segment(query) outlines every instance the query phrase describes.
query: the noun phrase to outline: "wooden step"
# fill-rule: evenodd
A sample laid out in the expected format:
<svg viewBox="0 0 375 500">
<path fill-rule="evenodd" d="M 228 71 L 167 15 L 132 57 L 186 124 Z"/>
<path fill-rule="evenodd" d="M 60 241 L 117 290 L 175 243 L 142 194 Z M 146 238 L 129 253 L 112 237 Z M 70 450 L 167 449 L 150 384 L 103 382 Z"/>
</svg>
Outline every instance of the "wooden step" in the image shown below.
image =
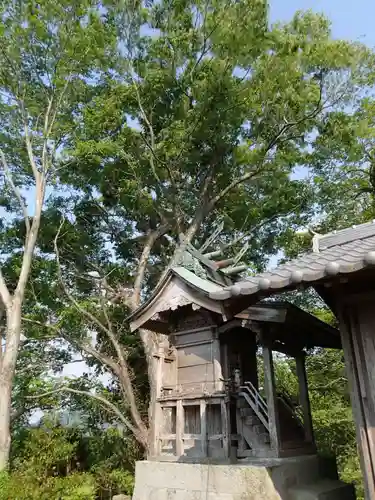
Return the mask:
<svg viewBox="0 0 375 500">
<path fill-rule="evenodd" d="M 258 435 L 260 435 L 266 432 L 265 427 L 264 428 L 263 424 L 259 423 L 252 426 L 252 430 Z"/>
<path fill-rule="evenodd" d="M 239 411 L 242 418 L 244 418 L 250 416 L 255 416 L 255 415 L 253 411 L 250 407 L 245 407 L 247 408 L 240 408 Z"/>
<path fill-rule="evenodd" d="M 270 436 L 268 432 L 265 432 L 258 435 L 259 436 L 259 440 L 263 442 L 265 444 L 270 444 Z"/>
<path fill-rule="evenodd" d="M 251 426 L 260 424 L 261 423 L 259 419 L 256 415 L 252 415 L 250 416 L 246 416 L 244 419 L 244 424 L 247 425 Z"/>
</svg>

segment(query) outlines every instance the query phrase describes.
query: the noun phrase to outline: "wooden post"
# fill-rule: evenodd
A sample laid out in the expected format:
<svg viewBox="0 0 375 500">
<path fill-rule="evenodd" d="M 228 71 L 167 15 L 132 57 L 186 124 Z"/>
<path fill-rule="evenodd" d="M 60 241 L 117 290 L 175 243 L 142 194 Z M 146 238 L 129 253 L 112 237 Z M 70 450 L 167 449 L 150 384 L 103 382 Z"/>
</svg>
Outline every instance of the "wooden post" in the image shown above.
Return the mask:
<svg viewBox="0 0 375 500">
<path fill-rule="evenodd" d="M 212 359 L 214 370 L 214 389 L 220 392 L 224 390 L 224 385 L 222 379 L 223 379 L 223 375 L 221 361 L 220 342 L 217 336 L 217 332 L 214 332 L 214 337 L 212 341 Z"/>
<path fill-rule="evenodd" d="M 201 445 L 203 457 L 206 458 L 208 455 L 208 450 L 207 429 L 207 420 L 206 401 L 201 399 L 200 404 L 200 411 L 201 433 Z"/>
<path fill-rule="evenodd" d="M 313 427 L 311 413 L 310 401 L 308 391 L 308 385 L 306 373 L 305 358 L 305 354 L 301 353 L 295 357 L 296 363 L 296 368 L 298 380 L 299 388 L 299 399 L 302 407 L 303 413 L 304 422 L 305 440 L 309 443 L 314 444 L 314 440 Z"/>
<path fill-rule="evenodd" d="M 161 452 L 160 434 L 163 420 L 162 411 L 160 404 L 157 400 L 161 395 L 163 373 L 164 353 L 161 348 L 154 354 L 153 359 L 155 371 L 155 385 L 151 390 L 155 391 L 151 396 L 152 406 L 153 404 L 152 413 L 153 417 L 151 423 L 151 444 L 149 453 L 151 457 L 159 456 Z"/>
<path fill-rule="evenodd" d="M 352 404 L 354 419 L 356 424 L 357 440 L 359 447 L 359 454 L 364 482 L 366 500 L 371 500 L 375 499 L 375 451 L 373 447 L 367 431 L 368 425 L 366 417 L 365 404 L 366 397 L 364 389 L 362 378 L 363 371 L 367 369 L 366 365 L 361 367 L 360 362 L 357 357 L 358 346 L 354 346 L 358 341 L 354 331 L 359 329 L 359 324 L 354 321 L 355 309 L 352 303 L 348 309 L 342 302 L 339 306 L 339 319 L 341 336 L 345 359 L 346 369 L 351 395 Z"/>
<path fill-rule="evenodd" d="M 280 445 L 280 431 L 278 411 L 275 380 L 272 351 L 267 345 L 263 345 L 264 375 L 265 388 L 268 410 L 270 434 L 270 439 L 271 447 L 275 452 L 277 457 L 279 455 Z"/>
<path fill-rule="evenodd" d="M 225 458 L 229 458 L 230 454 L 230 442 L 229 421 L 228 416 L 227 405 L 224 399 L 222 399 L 221 402 L 221 414 L 222 426 L 223 442 L 223 446 L 224 454 Z"/>
<path fill-rule="evenodd" d="M 184 433 L 184 411 L 182 401 L 180 398 L 176 403 L 176 453 L 177 457 L 181 457 L 184 453 L 183 435 Z"/>
<path fill-rule="evenodd" d="M 228 346 L 225 342 L 225 344 L 222 344 L 220 353 L 221 357 L 221 362 L 223 377 L 227 381 L 230 377 L 228 362 Z"/>
<path fill-rule="evenodd" d="M 245 441 L 243 435 L 243 421 L 240 414 L 240 410 L 241 409 L 236 406 L 236 423 L 238 439 L 238 452 L 240 456 L 245 450 Z"/>
</svg>

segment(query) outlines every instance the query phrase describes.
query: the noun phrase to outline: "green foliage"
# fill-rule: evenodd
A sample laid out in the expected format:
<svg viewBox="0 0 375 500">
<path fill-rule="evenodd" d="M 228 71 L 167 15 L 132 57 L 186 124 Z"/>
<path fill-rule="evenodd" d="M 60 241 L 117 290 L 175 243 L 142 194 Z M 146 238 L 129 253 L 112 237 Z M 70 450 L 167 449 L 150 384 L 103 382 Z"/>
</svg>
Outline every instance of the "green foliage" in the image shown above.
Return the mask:
<svg viewBox="0 0 375 500">
<path fill-rule="evenodd" d="M 0 488 L 0 500 L 7 500 L 16 499 L 23 500 L 60 498 L 66 500 L 94 500 L 96 488 L 94 477 L 86 473 L 78 472 L 74 461 L 79 443 L 78 439 L 69 430 L 49 425 L 45 428 L 30 429 L 19 450 L 18 456 L 13 460 L 11 474 L 2 473 L 2 488 Z"/>
<path fill-rule="evenodd" d="M 99 494 L 104 496 L 105 499 L 107 495 L 112 495 L 121 493 L 131 495 L 134 487 L 134 475 L 129 471 L 122 469 L 108 469 L 102 466 L 98 466 L 93 471 Z"/>
<path fill-rule="evenodd" d="M 132 450 L 133 440 L 114 428 L 100 429 L 80 428 L 76 426 L 63 427 L 47 418 L 36 428 L 25 429 L 22 435 L 18 433 L 13 440 L 13 456 L 10 472 L 0 474 L 0 500 L 22 500 L 59 498 L 66 500 L 89 500 L 97 498 L 106 499 L 118 493 L 132 494 L 134 483 L 133 463 L 137 457 Z"/>
<path fill-rule="evenodd" d="M 342 351 L 330 349 L 320 349 L 306 357 L 306 365 L 313 422 L 315 437 L 319 452 L 323 455 L 331 457 L 336 457 L 340 476 L 343 481 L 355 484 L 357 491 L 357 499 L 363 499 L 363 487 L 357 450 L 355 428 L 353 420 L 351 405 Z M 284 357 L 278 357 L 275 364 L 275 373 L 278 388 L 283 388 L 290 394 L 296 397 L 298 393 L 298 385 L 294 363 Z M 321 311 L 319 316 L 325 316 L 327 320 L 331 315 L 325 311 Z"/>
<path fill-rule="evenodd" d="M 48 500 L 54 498 L 64 500 L 95 500 L 95 483 L 93 477 L 88 474 L 82 473 L 73 473 L 65 477 L 50 477 L 42 484 L 36 482 L 31 473 L 15 472 L 7 476 L 3 473 L 4 480 L 0 494 L 0 500 Z"/>
<path fill-rule="evenodd" d="M 282 249 L 291 257 L 310 244 L 310 235 L 295 236 L 295 230 L 321 215 L 320 230 L 359 222 L 373 214 L 375 104 L 367 94 L 374 82 L 374 54 L 362 45 L 332 38 L 328 19 L 318 14 L 297 12 L 290 22 L 270 26 L 265 0 L 232 1 L 228 0 L 138 2 L 49 0 L 16 2 L 9 0 L 0 4 L 0 118 L 2 145 L 15 186 L 33 192 L 33 178 L 25 144 L 25 119 L 33 145 L 35 162 L 40 165 L 47 154 L 51 185 L 23 309 L 26 340 L 20 354 L 13 394 L 15 416 L 20 427 L 15 434 L 21 439 L 23 425 L 35 405 L 27 396 L 53 387 L 54 382 L 44 377 L 49 368 L 58 371 L 78 350 L 98 373 L 109 372 L 112 379 L 104 386 L 86 375 L 70 384 L 84 391 L 96 390 L 128 417 L 130 409 L 112 365 L 118 353 L 107 331 L 110 326 L 129 363 L 129 372 L 141 416 L 147 420 L 148 387 L 144 354 L 138 338 L 130 332 L 126 318 L 139 301 L 133 297 L 146 297 L 183 245 L 181 235 L 202 242 L 221 219 L 224 223 L 223 244 L 238 239 L 231 252 L 248 243 L 247 259 L 255 270 L 263 268 L 271 255 Z M 92 495 L 92 484 L 102 492 L 131 490 L 131 465 L 140 452 L 134 441 L 112 430 L 101 435 L 100 423 L 119 423 L 110 411 L 87 399 L 54 395 L 42 398 L 38 404 L 44 409 L 69 406 L 88 414 L 89 441 L 70 437 L 62 429 L 35 430 L 15 444 L 11 476 L 0 479 L 15 489 L 30 479 L 30 496 Z M 355 448 L 346 384 L 339 355 L 329 351 L 313 353 L 308 364 L 317 437 L 322 452 L 338 452 L 342 476 L 358 479 L 355 460 L 349 458 Z M 1 270 L 11 291 L 20 273 L 26 226 L 9 180 L 1 176 L 1 206 L 9 216 L 0 224 Z M 292 392 L 297 391 L 293 369 L 280 359 L 277 364 L 278 380 Z M 86 450 L 85 474 L 71 465 L 80 443 Z M 52 242 L 60 226 L 59 267 Z M 59 281 L 58 270 L 73 300 L 69 300 Z M 52 126 L 45 131 L 44 116 L 54 116 Z M 65 467 L 65 473 L 53 476 L 53 467 Z M 68 350 L 61 340 L 68 339 L 72 347 Z M 17 489 L 11 495 L 23 499 Z M 144 251 L 154 235 L 149 252 Z"/>
</svg>

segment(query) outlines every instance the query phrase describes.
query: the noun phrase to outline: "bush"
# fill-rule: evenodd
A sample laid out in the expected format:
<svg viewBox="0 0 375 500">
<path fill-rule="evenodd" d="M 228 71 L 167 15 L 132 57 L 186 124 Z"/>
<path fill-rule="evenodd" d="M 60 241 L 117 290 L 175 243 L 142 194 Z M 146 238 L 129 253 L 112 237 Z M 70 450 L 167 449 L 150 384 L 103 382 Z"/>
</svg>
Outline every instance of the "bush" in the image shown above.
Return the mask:
<svg viewBox="0 0 375 500">
<path fill-rule="evenodd" d="M 132 496 L 134 485 L 134 475 L 128 471 L 123 469 L 116 469 L 110 470 L 102 466 L 99 466 L 93 470 L 100 498 L 110 498 L 114 495 L 121 493 Z"/>
<path fill-rule="evenodd" d="M 96 491 L 95 479 L 93 475 L 77 470 L 77 462 L 76 458 L 79 441 L 76 431 L 48 424 L 44 427 L 31 429 L 26 433 L 18 447 L 18 456 L 11 462 L 11 472 L 0 474 L 0 500 L 50 500 L 54 499 L 65 500 L 94 500 Z"/>
<path fill-rule="evenodd" d="M 134 483 L 132 463 L 137 457 L 137 447 L 134 447 L 133 440 L 121 435 L 120 430 L 112 429 L 90 434 L 77 428 L 67 428 L 46 421 L 42 426 L 26 429 L 14 439 L 10 473 L 0 473 L 0 500 L 77 500 L 108 499 L 118 493 L 132 494 Z"/>
<path fill-rule="evenodd" d="M 51 500 L 55 499 L 64 500 L 95 500 L 96 497 L 95 492 L 96 488 L 94 478 L 90 474 L 82 473 L 74 473 L 65 477 L 48 477 L 45 482 L 40 482 L 30 474 L 19 472 L 10 473 L 6 478 L 0 476 L 0 500 Z"/>
</svg>

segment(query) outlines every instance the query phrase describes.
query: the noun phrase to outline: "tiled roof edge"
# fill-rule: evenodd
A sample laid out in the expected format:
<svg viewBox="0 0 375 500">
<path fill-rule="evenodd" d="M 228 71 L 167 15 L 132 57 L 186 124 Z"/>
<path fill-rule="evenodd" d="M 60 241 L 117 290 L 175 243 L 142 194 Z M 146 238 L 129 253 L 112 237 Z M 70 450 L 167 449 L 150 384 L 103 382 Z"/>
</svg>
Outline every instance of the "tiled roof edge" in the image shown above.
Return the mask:
<svg viewBox="0 0 375 500">
<path fill-rule="evenodd" d="M 319 251 L 324 250 L 330 248 L 334 246 L 342 245 L 353 241 L 363 239 L 375 235 L 375 219 L 373 221 L 348 228 L 341 230 L 332 232 L 325 235 L 319 235 L 317 238 Z"/>
</svg>

